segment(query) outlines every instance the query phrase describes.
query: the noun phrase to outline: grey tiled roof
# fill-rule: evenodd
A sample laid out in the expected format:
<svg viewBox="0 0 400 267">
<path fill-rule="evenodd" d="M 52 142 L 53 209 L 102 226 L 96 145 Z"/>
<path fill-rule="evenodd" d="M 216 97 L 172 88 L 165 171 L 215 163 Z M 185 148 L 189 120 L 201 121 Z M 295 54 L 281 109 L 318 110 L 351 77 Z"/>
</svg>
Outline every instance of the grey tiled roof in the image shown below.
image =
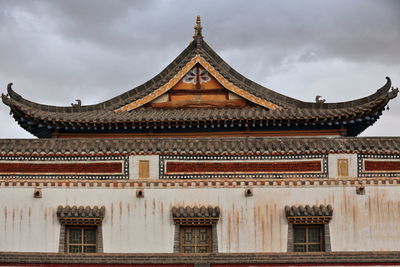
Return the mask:
<svg viewBox="0 0 400 267">
<path fill-rule="evenodd" d="M 0 156 L 15 155 L 34 155 L 38 156 L 51 154 L 52 155 L 94 155 L 98 154 L 105 155 L 128 154 L 180 154 L 184 155 L 201 154 L 218 154 L 222 155 L 233 154 L 304 154 L 327 153 L 355 153 L 400 154 L 400 137 L 357 137 L 325 138 L 321 137 L 297 138 L 283 137 L 285 138 L 272 137 L 268 138 L 264 137 L 236 137 L 214 138 L 207 138 L 146 138 L 114 139 L 0 139 Z"/>
<path fill-rule="evenodd" d="M 356 106 L 331 109 L 327 109 L 293 108 L 281 110 L 269 110 L 259 106 L 249 106 L 242 108 L 191 108 L 169 109 L 143 107 L 127 112 L 116 112 L 109 110 L 103 110 L 83 112 L 56 112 L 46 111 L 27 106 L 14 100 L 10 99 L 4 101 L 16 108 L 21 112 L 32 118 L 42 121 L 46 121 L 50 123 L 62 122 L 96 124 L 154 122 L 184 122 L 193 121 L 244 120 L 324 120 L 328 121 L 337 120 L 354 119 L 371 112 L 381 108 L 382 102 L 386 103 L 388 99 L 379 98 L 372 101 Z"/>
<path fill-rule="evenodd" d="M 218 206 L 214 207 L 210 206 L 207 207 L 203 206 L 199 207 L 195 206 L 193 207 L 185 206 L 187 207 L 180 206 L 176 206 L 178 207 L 173 207 L 171 211 L 172 213 L 173 218 L 206 218 L 210 217 L 215 218 L 220 216 L 220 209 Z"/>
<path fill-rule="evenodd" d="M 363 98 L 347 102 L 333 103 L 318 103 L 304 102 L 278 93 L 260 85 L 246 78 L 236 71 L 225 62 L 206 42 L 202 40 L 200 46 L 197 46 L 195 41 L 191 42 L 187 48 L 172 62 L 166 68 L 153 78 L 147 82 L 120 95 L 104 102 L 95 105 L 75 106 L 62 107 L 38 104 L 23 98 L 12 90 L 10 85 L 8 89 L 8 94 L 11 98 L 16 100 L 27 106 L 29 106 L 37 110 L 66 113 L 73 112 L 83 112 L 101 110 L 114 110 L 129 103 L 142 98 L 160 87 L 176 75 L 180 69 L 196 55 L 200 55 L 208 61 L 219 73 L 236 86 L 256 96 L 286 108 L 306 108 L 315 109 L 313 108 L 331 109 L 353 107 L 372 101 L 382 96 L 382 94 L 387 94 L 391 86 L 391 81 L 387 76 L 387 83 L 373 94 Z M 396 90 L 393 96 L 398 95 Z"/>
<path fill-rule="evenodd" d="M 391 81 L 387 77 L 387 83 L 372 95 L 352 101 L 336 103 L 312 103 L 300 101 L 283 95 L 262 86 L 244 77 L 232 68 L 203 40 L 195 40 L 170 64 L 159 74 L 147 82 L 119 96 L 95 105 L 61 107 L 38 104 L 25 99 L 12 90 L 10 84 L 7 95 L 2 95 L 3 102 L 10 107 L 15 119 L 27 130 L 40 137 L 46 137 L 50 135 L 43 132 L 43 127 L 48 128 L 47 132 L 64 127 L 82 129 L 87 129 L 88 125 L 126 124 L 130 127 L 139 123 L 147 123 L 151 124 L 158 123 L 182 122 L 186 123 L 204 121 L 233 120 L 269 120 L 286 121 L 282 124 L 287 125 L 287 121 L 296 121 L 300 120 L 322 123 L 340 122 L 342 124 L 358 119 L 368 121 L 349 134 L 356 135 L 375 121 L 389 100 L 397 96 L 398 89 L 391 90 Z M 282 110 L 269 110 L 260 106 L 250 106 L 243 108 L 224 108 L 162 109 L 141 107 L 128 112 L 114 112 L 114 110 L 148 95 L 170 80 L 188 62 L 196 55 L 200 55 L 208 61 L 219 73 L 236 86 L 260 98 L 265 99 L 282 107 Z"/>
<path fill-rule="evenodd" d="M 320 206 L 314 205 L 313 206 L 307 205 L 304 206 L 300 205 L 299 206 L 294 205 L 292 206 L 285 206 L 285 213 L 287 217 L 302 216 L 332 216 L 333 214 L 333 210 L 331 205 L 318 205 Z"/>
<path fill-rule="evenodd" d="M 100 207 L 96 206 L 92 207 L 88 206 L 84 207 L 85 206 L 58 206 L 57 211 L 57 217 L 60 218 L 104 218 L 105 214 L 105 206 Z"/>
</svg>

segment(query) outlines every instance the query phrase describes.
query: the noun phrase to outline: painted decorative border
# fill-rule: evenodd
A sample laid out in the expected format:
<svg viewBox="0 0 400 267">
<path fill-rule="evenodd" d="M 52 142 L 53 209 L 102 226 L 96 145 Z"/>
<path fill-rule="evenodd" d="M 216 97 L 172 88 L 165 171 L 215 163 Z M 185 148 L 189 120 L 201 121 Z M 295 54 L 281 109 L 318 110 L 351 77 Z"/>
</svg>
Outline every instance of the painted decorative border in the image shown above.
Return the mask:
<svg viewBox="0 0 400 267">
<path fill-rule="evenodd" d="M 273 160 L 269 161 L 265 160 L 261 161 L 236 161 L 232 160 L 228 161 L 177 161 L 169 160 L 165 162 L 164 170 L 167 175 L 200 174 L 223 174 L 227 173 L 242 174 L 277 173 L 283 174 L 294 173 L 322 173 L 322 162 L 319 158 L 314 160 L 301 160 L 295 161 L 291 160 L 287 161 L 282 160 L 278 161 Z M 294 170 L 288 169 L 289 167 L 298 168 Z"/>
<path fill-rule="evenodd" d="M 352 178 L 336 179 L 324 178 L 320 179 L 310 178 L 297 178 L 269 179 L 225 179 L 207 180 L 203 179 L 191 180 L 190 179 L 184 180 L 180 179 L 174 180 L 170 179 L 162 180 L 155 179 L 151 180 L 98 180 L 90 179 L 92 180 L 40 179 L 18 179 L 0 180 L 0 188 L 8 187 L 29 188 L 84 188 L 88 189 L 95 188 L 118 189 L 126 188 L 137 189 L 168 189 L 172 188 L 175 189 L 180 188 L 184 189 L 191 188 L 241 188 L 246 189 L 250 187 L 281 187 L 285 188 L 290 187 L 336 187 L 379 186 L 400 186 L 400 177 L 393 177 L 389 178 L 385 177 L 362 178 L 356 179 Z"/>
<path fill-rule="evenodd" d="M 232 92 L 252 102 L 272 110 L 283 108 L 273 103 L 261 98 L 257 97 L 242 89 L 241 89 L 230 82 L 225 78 L 209 63 L 205 59 L 199 55 L 196 55 L 169 81 L 165 84 L 148 95 L 131 103 L 130 103 L 115 110 L 115 112 L 120 112 L 129 111 L 137 108 L 159 97 L 171 89 L 175 85 L 198 63 L 202 65 L 213 77 L 227 89 Z"/>
<path fill-rule="evenodd" d="M 380 170 L 372 171 L 366 171 L 365 168 L 365 162 L 369 160 L 372 161 L 377 161 L 396 162 L 400 162 L 400 155 L 369 155 L 359 154 L 358 157 L 358 177 L 396 177 L 400 176 L 400 171 L 384 171 L 386 170 L 378 171 Z"/>
<path fill-rule="evenodd" d="M 0 179 L 53 179 L 57 180 L 62 179 L 82 179 L 95 180 L 128 179 L 129 169 L 129 165 L 128 156 L 68 156 L 52 157 L 30 156 L 19 156 L 15 157 L 7 156 L 0 156 L 0 163 L 6 163 L 10 162 L 17 163 L 24 163 L 28 162 L 35 163 L 55 163 L 59 162 L 82 163 L 121 162 L 122 164 L 122 174 L 97 174 L 93 173 L 87 174 L 0 174 Z"/>
<path fill-rule="evenodd" d="M 302 178 L 306 177 L 319 178 L 328 178 L 328 159 L 327 155 L 312 155 L 268 156 L 194 156 L 186 156 L 164 155 L 160 155 L 160 179 L 207 179 L 230 178 L 283 178 Z M 274 161 L 281 162 L 300 161 L 302 160 L 308 161 L 311 160 L 321 160 L 321 172 L 303 173 L 300 172 L 296 173 L 264 173 L 248 174 L 238 173 L 234 174 L 232 173 L 220 174 L 222 173 L 214 174 L 168 174 L 166 171 L 166 163 L 169 161 L 180 161 L 211 162 L 227 162 L 234 161 L 247 162 Z"/>
</svg>

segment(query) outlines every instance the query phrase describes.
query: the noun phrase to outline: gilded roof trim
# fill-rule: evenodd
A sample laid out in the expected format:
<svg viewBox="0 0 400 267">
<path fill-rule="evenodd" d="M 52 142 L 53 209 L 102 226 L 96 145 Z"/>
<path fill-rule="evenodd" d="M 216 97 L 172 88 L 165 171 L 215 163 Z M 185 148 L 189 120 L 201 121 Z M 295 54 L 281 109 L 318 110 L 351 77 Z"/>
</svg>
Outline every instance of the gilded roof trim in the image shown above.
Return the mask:
<svg viewBox="0 0 400 267">
<path fill-rule="evenodd" d="M 272 110 L 283 108 L 266 100 L 258 97 L 236 86 L 230 82 L 224 77 L 209 63 L 200 55 L 196 55 L 170 80 L 165 84 L 158 89 L 142 98 L 119 108 L 114 111 L 119 112 L 130 111 L 148 103 L 166 93 L 182 79 L 186 73 L 190 71 L 197 63 L 201 64 L 212 76 L 228 90 L 254 103 Z"/>
</svg>

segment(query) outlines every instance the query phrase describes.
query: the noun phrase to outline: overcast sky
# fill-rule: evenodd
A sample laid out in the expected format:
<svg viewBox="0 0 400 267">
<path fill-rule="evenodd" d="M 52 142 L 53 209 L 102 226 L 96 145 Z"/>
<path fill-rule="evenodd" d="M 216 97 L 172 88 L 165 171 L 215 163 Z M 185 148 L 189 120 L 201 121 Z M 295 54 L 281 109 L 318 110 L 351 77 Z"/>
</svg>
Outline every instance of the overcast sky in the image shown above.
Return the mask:
<svg viewBox="0 0 400 267">
<path fill-rule="evenodd" d="M 390 76 L 395 87 L 400 86 L 400 1 L 395 0 L 275 1 L 245 1 L 217 0 L 197 1 L 179 0 L 175 1 L 127 0 L 55 0 L 49 1 L 23 0 L 0 0 L 0 85 L 4 94 L 8 82 L 13 82 L 15 91 L 26 98 L 39 103 L 54 105 L 69 105 L 77 99 L 81 99 L 83 104 L 93 104 L 109 99 L 143 83 L 157 74 L 171 62 L 191 41 L 196 16 L 201 15 L 205 40 L 228 64 L 247 77 L 273 90 L 304 101 L 315 102 L 315 95 L 320 95 L 329 102 L 346 101 L 370 95 L 385 83 L 385 76 Z M 367 136 L 384 135 L 400 135 L 400 96 L 390 102 L 390 107 L 376 123 L 361 135 Z M 18 126 L 9 114 L 9 108 L 0 102 L 0 138 L 31 138 L 30 134 Z"/>
</svg>

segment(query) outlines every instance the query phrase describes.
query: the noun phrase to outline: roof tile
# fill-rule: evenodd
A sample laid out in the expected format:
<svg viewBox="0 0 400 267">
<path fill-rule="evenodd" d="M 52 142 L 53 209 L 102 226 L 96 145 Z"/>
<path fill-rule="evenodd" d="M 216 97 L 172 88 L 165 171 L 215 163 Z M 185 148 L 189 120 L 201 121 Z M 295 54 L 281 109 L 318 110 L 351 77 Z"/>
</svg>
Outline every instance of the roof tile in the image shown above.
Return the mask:
<svg viewBox="0 0 400 267">
<path fill-rule="evenodd" d="M 198 139 L 184 138 L 161 138 L 99 139 L 0 139 L 0 155 L 15 155 L 19 154 L 28 155 L 32 155 L 36 153 L 53 154 L 63 154 L 67 152 L 79 154 L 119 154 L 126 150 L 125 154 L 239 154 L 264 154 L 285 153 L 306 154 L 341 153 L 397 154 L 400 154 L 400 137 L 358 137 L 328 138 L 316 137 L 312 138 L 268 137 L 233 137 L 213 138 L 207 137 Z"/>
</svg>

